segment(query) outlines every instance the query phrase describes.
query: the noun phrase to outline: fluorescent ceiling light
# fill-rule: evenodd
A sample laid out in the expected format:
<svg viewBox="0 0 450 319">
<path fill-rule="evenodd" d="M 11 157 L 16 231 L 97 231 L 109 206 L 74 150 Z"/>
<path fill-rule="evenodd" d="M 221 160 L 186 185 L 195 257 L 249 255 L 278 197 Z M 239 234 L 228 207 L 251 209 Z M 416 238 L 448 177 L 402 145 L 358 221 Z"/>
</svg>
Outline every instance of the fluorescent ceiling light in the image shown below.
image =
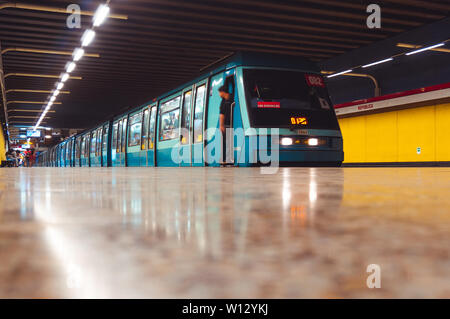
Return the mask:
<svg viewBox="0 0 450 319">
<path fill-rule="evenodd" d="M 376 65 L 391 61 L 394 59 L 392 58 L 387 58 L 389 59 L 385 59 L 380 61 L 375 62 L 365 65 L 361 66 L 364 68 L 365 68 Z"/>
<path fill-rule="evenodd" d="M 60 91 L 59 90 L 55 90 L 53 93 L 53 97 L 54 95 L 55 97 L 59 95 Z"/>
<path fill-rule="evenodd" d="M 82 44 L 83 47 L 88 46 L 93 40 L 95 36 L 95 31 L 94 31 L 90 29 L 86 30 L 82 36 L 81 40 Z"/>
<path fill-rule="evenodd" d="M 50 98 L 50 102 L 54 102 L 56 98 L 57 97 L 53 96 Z"/>
<path fill-rule="evenodd" d="M 51 135 L 45 135 L 45 138 L 48 139 L 52 137 Z"/>
<path fill-rule="evenodd" d="M 430 50 L 434 48 L 441 47 L 439 46 L 443 46 L 446 44 L 444 43 L 439 43 L 441 44 L 437 44 L 432 46 L 427 47 L 414 51 L 407 53 L 405 54 L 407 55 L 411 55 L 425 51 Z"/>
<path fill-rule="evenodd" d="M 73 53 L 72 56 L 73 56 L 73 60 L 75 61 L 79 61 L 84 55 L 85 51 L 81 48 L 76 48 Z"/>
<path fill-rule="evenodd" d="M 57 83 L 56 89 L 59 90 L 61 90 L 63 88 L 64 84 L 63 82 L 58 82 L 60 83 Z"/>
<path fill-rule="evenodd" d="M 351 72 L 352 70 L 350 69 L 348 70 L 337 73 L 327 76 L 327 78 L 331 78 L 337 76 L 347 73 Z"/>
<path fill-rule="evenodd" d="M 53 104 L 53 103 L 51 100 L 47 105 L 48 108 L 52 106 Z"/>
<path fill-rule="evenodd" d="M 66 72 L 69 73 L 70 73 L 75 69 L 76 65 L 74 62 L 68 62 L 66 65 Z"/>
<path fill-rule="evenodd" d="M 105 20 L 109 14 L 110 10 L 110 8 L 105 4 L 101 4 L 96 11 L 93 18 L 93 26 L 96 27 L 101 25 Z"/>
<path fill-rule="evenodd" d="M 66 82 L 69 77 L 69 74 L 67 73 L 65 73 L 61 75 L 61 82 L 64 82 L 62 83 Z"/>
</svg>

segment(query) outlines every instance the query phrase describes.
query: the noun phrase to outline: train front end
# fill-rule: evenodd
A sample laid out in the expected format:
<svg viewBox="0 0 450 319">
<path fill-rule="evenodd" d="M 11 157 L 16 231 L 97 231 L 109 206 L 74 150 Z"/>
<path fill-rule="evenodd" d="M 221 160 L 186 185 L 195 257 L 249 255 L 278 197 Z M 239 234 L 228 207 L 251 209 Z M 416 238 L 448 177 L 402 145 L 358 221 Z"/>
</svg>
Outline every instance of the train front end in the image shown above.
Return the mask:
<svg viewBox="0 0 450 319">
<path fill-rule="evenodd" d="M 266 68 L 256 67 L 242 67 L 237 69 L 239 100 L 241 104 L 242 124 L 250 128 L 246 134 L 248 154 L 245 163 L 252 165 L 255 160 L 260 165 L 276 163 L 280 166 L 340 166 L 344 158 L 342 137 L 339 125 L 326 86 L 322 77 L 319 72 L 307 72 L 289 69 Z"/>
</svg>

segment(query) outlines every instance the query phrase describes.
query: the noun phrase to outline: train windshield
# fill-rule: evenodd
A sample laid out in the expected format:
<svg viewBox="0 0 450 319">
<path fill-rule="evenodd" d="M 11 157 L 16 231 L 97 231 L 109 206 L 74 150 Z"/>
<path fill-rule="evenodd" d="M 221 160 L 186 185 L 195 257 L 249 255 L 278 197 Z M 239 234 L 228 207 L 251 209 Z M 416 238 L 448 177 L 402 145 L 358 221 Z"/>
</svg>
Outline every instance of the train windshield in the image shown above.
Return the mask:
<svg viewBox="0 0 450 319">
<path fill-rule="evenodd" d="M 297 127 L 330 129 L 334 129 L 338 128 L 331 102 L 322 77 L 316 74 L 293 71 L 262 69 L 244 69 L 244 82 L 249 114 L 251 122 L 253 127 Z"/>
</svg>

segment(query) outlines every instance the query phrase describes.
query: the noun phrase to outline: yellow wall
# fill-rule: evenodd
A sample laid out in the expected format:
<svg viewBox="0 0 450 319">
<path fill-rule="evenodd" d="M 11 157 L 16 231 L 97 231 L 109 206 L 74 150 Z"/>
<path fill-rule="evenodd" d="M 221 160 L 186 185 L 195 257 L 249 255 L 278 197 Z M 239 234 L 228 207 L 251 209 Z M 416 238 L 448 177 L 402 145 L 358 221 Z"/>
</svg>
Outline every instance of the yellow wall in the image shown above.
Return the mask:
<svg viewBox="0 0 450 319">
<path fill-rule="evenodd" d="M 405 162 L 450 161 L 450 103 L 434 105 L 389 112 L 345 118 L 339 119 L 344 141 L 344 163 Z M 416 151 L 420 147 L 420 154 Z"/>
<path fill-rule="evenodd" d="M 0 127 L 0 164 L 1 162 L 1 161 L 6 160 L 6 152 L 5 139 L 3 133 L 3 131 Z"/>
</svg>

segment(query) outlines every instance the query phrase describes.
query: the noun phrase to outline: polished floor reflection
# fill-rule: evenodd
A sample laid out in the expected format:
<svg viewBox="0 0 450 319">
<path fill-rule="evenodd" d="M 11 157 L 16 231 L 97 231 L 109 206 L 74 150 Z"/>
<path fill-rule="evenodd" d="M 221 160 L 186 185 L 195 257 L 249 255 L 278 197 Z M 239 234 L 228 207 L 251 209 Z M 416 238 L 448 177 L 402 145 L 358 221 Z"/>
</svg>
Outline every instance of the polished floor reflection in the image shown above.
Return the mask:
<svg viewBox="0 0 450 319">
<path fill-rule="evenodd" d="M 282 168 L 274 175 L 261 174 L 260 169 L 208 168 L 124 168 L 120 169 L 84 168 L 0 168 L 0 297 L 65 298 L 115 297 L 126 298 L 243 298 L 365 297 L 435 297 L 450 298 L 450 168 Z M 369 275 L 366 271 L 369 264 L 380 265 L 381 288 L 368 289 L 366 281 Z"/>
</svg>

